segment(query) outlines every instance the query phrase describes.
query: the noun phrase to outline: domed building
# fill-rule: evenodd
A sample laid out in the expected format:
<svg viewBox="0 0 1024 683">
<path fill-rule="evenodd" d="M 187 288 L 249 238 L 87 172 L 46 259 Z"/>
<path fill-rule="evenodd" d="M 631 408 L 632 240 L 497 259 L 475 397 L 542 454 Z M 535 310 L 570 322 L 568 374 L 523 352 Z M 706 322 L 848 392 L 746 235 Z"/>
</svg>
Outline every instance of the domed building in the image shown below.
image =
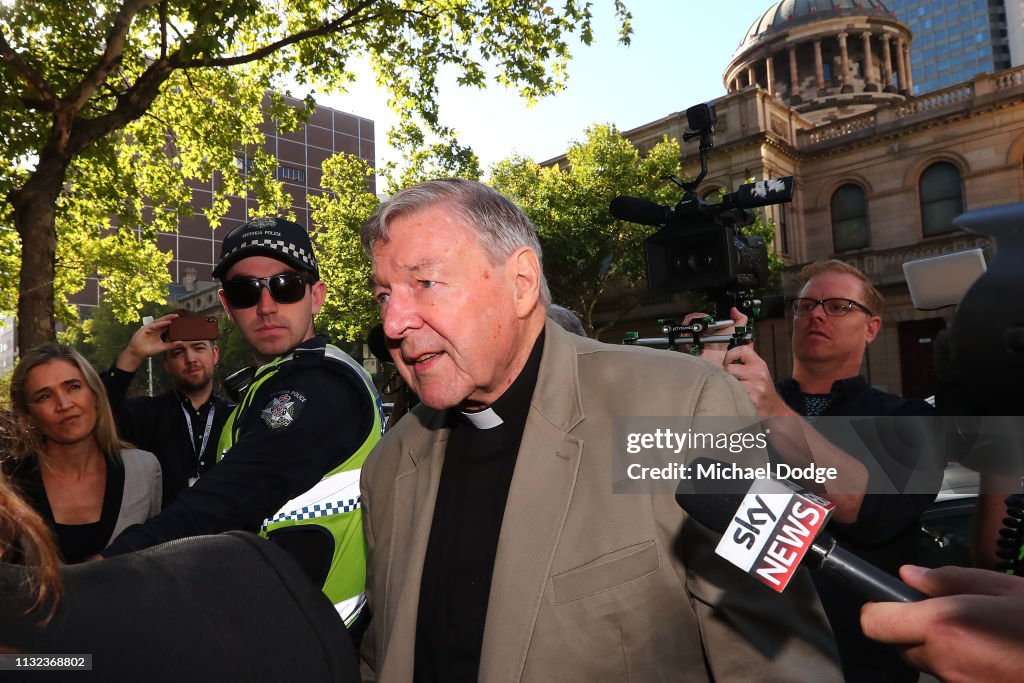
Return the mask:
<svg viewBox="0 0 1024 683">
<path fill-rule="evenodd" d="M 904 98 L 913 91 L 909 54 L 912 33 L 882 3 L 875 0 L 783 0 L 770 8 L 751 25 L 724 74 L 724 83 L 729 93 L 754 85 L 760 86 L 814 123 L 855 115 Z"/>
<path fill-rule="evenodd" d="M 744 182 L 794 176 L 795 188 L 793 202 L 762 209 L 775 226 L 774 248 L 787 265 L 783 278 L 786 295 L 795 295 L 795 274 L 804 263 L 836 257 L 863 270 L 888 299 L 882 332 L 869 348 L 863 373 L 879 388 L 919 398 L 935 393 L 931 340 L 952 319 L 953 309 L 922 311 L 913 307 L 901 266 L 907 261 L 989 245 L 985 238 L 957 229 L 952 221 L 959 213 L 982 207 L 1024 201 L 1024 66 L 976 76 L 968 81 L 913 97 L 910 67 L 911 32 L 882 3 L 876 0 L 783 0 L 774 4 L 752 23 L 722 77 L 728 93 L 715 101 L 717 121 L 707 174 L 696 191 L 703 198 L 736 188 Z M 685 296 L 650 293 L 644 304 L 603 336 L 606 341 L 621 341 L 624 331 L 639 330 L 644 337 L 658 334 L 657 317 L 682 316 L 693 304 Z M 682 141 L 688 126 L 684 110 L 624 133 L 644 152 L 667 135 L 680 140 L 684 173 L 695 178 L 700 169 L 696 144 Z M 777 377 L 789 375 L 791 320 L 787 317 L 758 322 L 758 348 Z M 623 305 L 613 296 L 596 307 L 614 317 Z"/>
</svg>

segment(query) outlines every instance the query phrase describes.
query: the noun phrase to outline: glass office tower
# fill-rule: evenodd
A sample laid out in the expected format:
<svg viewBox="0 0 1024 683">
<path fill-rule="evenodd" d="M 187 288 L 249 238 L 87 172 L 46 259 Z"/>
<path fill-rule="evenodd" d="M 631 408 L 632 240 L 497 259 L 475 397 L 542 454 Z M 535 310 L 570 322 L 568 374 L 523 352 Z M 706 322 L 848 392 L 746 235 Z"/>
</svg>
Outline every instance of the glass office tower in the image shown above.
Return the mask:
<svg viewBox="0 0 1024 683">
<path fill-rule="evenodd" d="M 1006 2 L 1016 3 L 1020 0 L 915 0 L 888 0 L 886 4 L 913 32 L 913 41 L 910 53 L 915 95 L 946 87 L 969 79 L 979 73 L 996 71 L 1011 67 L 1010 46 Z"/>
</svg>

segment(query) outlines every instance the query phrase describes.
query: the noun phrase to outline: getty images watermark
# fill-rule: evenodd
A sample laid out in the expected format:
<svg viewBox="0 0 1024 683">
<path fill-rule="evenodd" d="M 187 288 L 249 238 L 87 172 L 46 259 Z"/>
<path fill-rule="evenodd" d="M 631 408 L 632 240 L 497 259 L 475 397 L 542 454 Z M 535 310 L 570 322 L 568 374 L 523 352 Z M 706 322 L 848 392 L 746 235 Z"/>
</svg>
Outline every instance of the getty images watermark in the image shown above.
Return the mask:
<svg viewBox="0 0 1024 683">
<path fill-rule="evenodd" d="M 959 423 L 919 417 L 820 417 L 810 423 L 800 417 L 767 418 L 762 421 L 755 417 L 660 417 L 621 417 L 613 419 L 613 490 L 618 493 L 674 493 L 682 482 L 788 479 L 807 487 L 819 486 L 831 493 L 844 493 L 843 463 L 856 462 L 868 471 L 868 493 L 889 494 L 924 493 L 935 494 L 941 483 L 945 465 L 959 460 L 972 469 L 982 470 L 995 453 L 1005 453 L 1014 449 L 982 446 L 1007 443 L 1002 431 L 990 427 L 966 440 Z M 813 439 L 806 439 L 813 428 Z"/>
<path fill-rule="evenodd" d="M 636 417 L 614 419 L 613 444 L 614 490 L 619 493 L 675 492 L 681 482 L 706 480 L 710 481 L 776 479 L 796 479 L 824 484 L 837 479 L 838 473 L 834 467 L 820 466 L 812 462 L 796 465 L 769 458 L 771 429 L 752 417 Z"/>
</svg>

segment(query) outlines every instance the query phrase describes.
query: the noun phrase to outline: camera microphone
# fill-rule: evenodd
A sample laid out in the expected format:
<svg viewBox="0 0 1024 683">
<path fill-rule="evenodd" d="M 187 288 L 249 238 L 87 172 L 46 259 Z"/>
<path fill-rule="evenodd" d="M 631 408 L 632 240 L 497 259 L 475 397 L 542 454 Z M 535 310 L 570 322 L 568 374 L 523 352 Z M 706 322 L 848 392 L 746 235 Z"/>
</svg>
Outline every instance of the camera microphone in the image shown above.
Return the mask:
<svg viewBox="0 0 1024 683">
<path fill-rule="evenodd" d="M 785 480 L 757 479 L 745 495 L 735 491 L 745 483 L 735 480 L 682 480 L 676 494 L 676 503 L 696 521 L 723 536 L 716 550 L 717 554 L 778 592 L 783 590 L 799 564 L 832 576 L 869 601 L 915 602 L 928 597 L 889 574 L 842 548 L 831 535 L 821 531 L 834 504 Z M 693 462 L 693 472 L 727 470 L 729 465 L 707 458 L 700 458 Z"/>
<path fill-rule="evenodd" d="M 618 196 L 611 201 L 609 209 L 611 215 L 618 219 L 645 225 L 658 226 L 666 225 L 673 211 L 672 207 L 666 207 L 646 199 L 628 196 Z"/>
</svg>

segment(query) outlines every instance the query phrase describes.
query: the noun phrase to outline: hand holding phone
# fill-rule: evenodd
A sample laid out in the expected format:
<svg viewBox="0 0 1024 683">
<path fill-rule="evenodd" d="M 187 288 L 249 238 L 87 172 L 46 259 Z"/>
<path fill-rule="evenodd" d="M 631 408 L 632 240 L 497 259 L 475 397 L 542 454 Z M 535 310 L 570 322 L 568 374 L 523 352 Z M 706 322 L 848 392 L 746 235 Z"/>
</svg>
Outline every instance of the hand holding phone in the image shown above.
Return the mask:
<svg viewBox="0 0 1024 683">
<path fill-rule="evenodd" d="M 216 316 L 206 315 L 184 315 L 172 320 L 166 331 L 165 337 L 166 341 L 184 341 L 215 340 L 218 336 L 218 325 Z"/>
</svg>

